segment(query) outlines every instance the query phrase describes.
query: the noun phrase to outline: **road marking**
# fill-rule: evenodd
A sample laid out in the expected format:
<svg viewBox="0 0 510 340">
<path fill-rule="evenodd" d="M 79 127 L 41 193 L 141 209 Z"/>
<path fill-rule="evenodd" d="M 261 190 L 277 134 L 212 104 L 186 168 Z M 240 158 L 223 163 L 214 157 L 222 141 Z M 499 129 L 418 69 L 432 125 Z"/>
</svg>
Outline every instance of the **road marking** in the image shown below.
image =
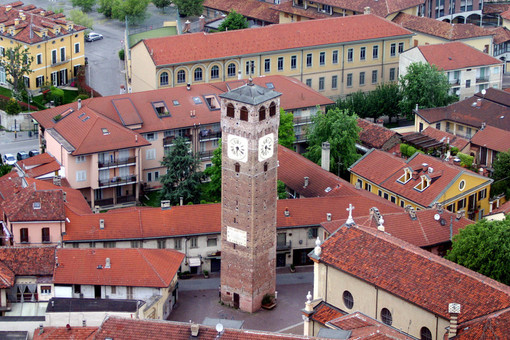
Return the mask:
<svg viewBox="0 0 510 340">
<path fill-rule="evenodd" d="M 294 325 L 290 326 L 280 330 L 276 331 L 278 333 L 283 333 L 288 330 L 294 328 L 298 326 L 303 325 L 303 322 L 299 322 L 301 323 L 298 323 Z"/>
</svg>

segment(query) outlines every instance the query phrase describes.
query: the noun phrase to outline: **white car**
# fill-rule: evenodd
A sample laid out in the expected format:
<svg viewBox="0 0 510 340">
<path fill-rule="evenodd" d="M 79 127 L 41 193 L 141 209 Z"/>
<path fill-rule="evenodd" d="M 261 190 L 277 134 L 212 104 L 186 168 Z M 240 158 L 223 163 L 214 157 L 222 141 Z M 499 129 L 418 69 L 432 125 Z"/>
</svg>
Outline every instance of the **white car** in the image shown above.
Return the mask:
<svg viewBox="0 0 510 340">
<path fill-rule="evenodd" d="M 15 159 L 14 155 L 7 153 L 8 154 L 4 154 L 3 158 L 3 162 L 6 164 L 10 165 L 14 165 L 16 162 L 16 157 Z"/>
<path fill-rule="evenodd" d="M 85 36 L 85 41 L 90 42 L 97 40 L 99 40 L 103 39 L 103 35 L 98 33 L 92 32 Z"/>
</svg>

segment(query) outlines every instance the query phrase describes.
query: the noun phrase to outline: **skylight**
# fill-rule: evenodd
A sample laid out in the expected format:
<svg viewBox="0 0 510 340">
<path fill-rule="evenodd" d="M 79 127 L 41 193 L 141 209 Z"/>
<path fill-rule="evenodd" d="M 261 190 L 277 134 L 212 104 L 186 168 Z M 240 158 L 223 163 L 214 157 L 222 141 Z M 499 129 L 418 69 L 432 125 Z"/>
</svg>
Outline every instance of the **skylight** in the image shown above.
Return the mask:
<svg viewBox="0 0 510 340">
<path fill-rule="evenodd" d="M 33 209 L 41 209 L 41 203 L 39 202 L 33 202 Z"/>
<path fill-rule="evenodd" d="M 266 87 L 269 89 L 274 89 L 274 84 L 271 82 L 267 83 L 266 82 Z"/>
<path fill-rule="evenodd" d="M 103 135 L 109 135 L 110 133 L 108 129 L 106 128 L 102 128 L 102 131 Z"/>
<path fill-rule="evenodd" d="M 178 100 L 173 100 L 173 105 L 175 106 L 179 106 L 180 104 Z"/>
<path fill-rule="evenodd" d="M 200 97 L 193 97 L 193 100 L 195 104 L 202 104 L 202 101 L 201 101 Z"/>
<path fill-rule="evenodd" d="M 170 116 L 170 113 L 164 101 L 160 101 L 156 102 L 153 102 L 151 103 L 154 109 L 158 116 L 159 117 L 165 117 Z"/>
</svg>

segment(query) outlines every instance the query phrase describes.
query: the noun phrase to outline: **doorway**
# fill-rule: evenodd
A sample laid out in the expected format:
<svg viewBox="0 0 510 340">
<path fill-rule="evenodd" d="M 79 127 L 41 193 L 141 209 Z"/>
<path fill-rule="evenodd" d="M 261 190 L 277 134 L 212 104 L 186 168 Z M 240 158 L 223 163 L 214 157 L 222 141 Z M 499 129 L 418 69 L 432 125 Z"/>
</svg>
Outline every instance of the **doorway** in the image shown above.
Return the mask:
<svg viewBox="0 0 510 340">
<path fill-rule="evenodd" d="M 101 286 L 95 285 L 94 288 L 94 293 L 95 299 L 101 299 Z"/>
<path fill-rule="evenodd" d="M 239 294 L 235 293 L 234 294 L 234 308 L 238 309 L 239 308 L 240 298 Z"/>
</svg>

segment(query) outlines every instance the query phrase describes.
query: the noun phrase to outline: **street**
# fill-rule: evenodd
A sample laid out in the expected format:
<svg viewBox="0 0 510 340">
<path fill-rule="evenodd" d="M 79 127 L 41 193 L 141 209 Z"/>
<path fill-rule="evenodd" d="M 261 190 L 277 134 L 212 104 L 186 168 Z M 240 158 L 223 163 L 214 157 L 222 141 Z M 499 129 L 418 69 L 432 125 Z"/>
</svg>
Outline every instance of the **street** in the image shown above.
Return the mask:
<svg viewBox="0 0 510 340">
<path fill-rule="evenodd" d="M 16 157 L 17 152 L 23 151 L 28 152 L 31 150 L 38 149 L 39 147 L 38 142 L 38 138 L 36 135 L 28 136 L 28 131 L 17 132 L 17 138 L 15 138 L 14 132 L 0 131 L 0 153 L 2 156 L 6 153 L 11 153 Z"/>
</svg>

